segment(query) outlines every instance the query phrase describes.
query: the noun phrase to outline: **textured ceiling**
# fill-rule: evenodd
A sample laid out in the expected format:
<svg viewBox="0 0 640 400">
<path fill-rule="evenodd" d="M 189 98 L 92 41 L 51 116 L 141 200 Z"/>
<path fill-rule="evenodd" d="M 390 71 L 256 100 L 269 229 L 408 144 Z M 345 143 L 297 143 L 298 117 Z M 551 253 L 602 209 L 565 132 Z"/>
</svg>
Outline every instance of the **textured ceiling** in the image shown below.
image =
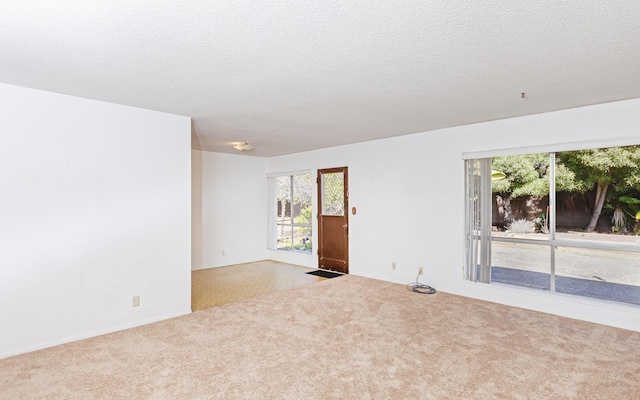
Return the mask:
<svg viewBox="0 0 640 400">
<path fill-rule="evenodd" d="M 247 155 L 270 156 L 412 133 L 465 124 L 631 98 L 640 97 L 640 1 L 493 0 L 314 1 L 290 0 L 142 1 L 0 0 L 0 82 L 172 113 L 191 117 L 200 147 L 209 151 L 238 152 L 228 144 L 248 141 L 256 147 Z"/>
</svg>

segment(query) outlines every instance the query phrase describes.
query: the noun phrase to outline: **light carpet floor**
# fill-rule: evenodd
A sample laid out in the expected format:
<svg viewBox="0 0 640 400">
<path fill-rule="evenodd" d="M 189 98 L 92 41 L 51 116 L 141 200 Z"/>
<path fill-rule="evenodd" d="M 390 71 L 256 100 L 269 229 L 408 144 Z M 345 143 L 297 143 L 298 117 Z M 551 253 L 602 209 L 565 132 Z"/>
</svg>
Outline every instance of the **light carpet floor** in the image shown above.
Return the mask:
<svg viewBox="0 0 640 400">
<path fill-rule="evenodd" d="M 7 399 L 459 399 L 637 399 L 640 392 L 640 333 L 613 328 L 446 294 L 421 295 L 407 291 L 404 286 L 353 276 L 332 279 L 213 308 L 166 321 L 0 360 L 0 398 Z"/>
</svg>

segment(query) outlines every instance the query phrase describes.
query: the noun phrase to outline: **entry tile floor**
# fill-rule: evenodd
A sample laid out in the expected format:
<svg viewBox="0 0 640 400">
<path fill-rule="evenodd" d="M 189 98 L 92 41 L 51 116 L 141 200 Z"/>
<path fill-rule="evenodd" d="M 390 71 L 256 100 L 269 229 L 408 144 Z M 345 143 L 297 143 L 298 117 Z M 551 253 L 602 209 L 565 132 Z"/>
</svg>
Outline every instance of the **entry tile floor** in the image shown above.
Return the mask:
<svg viewBox="0 0 640 400">
<path fill-rule="evenodd" d="M 314 269 L 271 261 L 262 261 L 250 263 L 192 271 L 192 311 L 197 311 L 274 292 L 293 288 L 299 286 L 321 281 L 327 279 L 305 273 L 316 270 Z"/>
</svg>

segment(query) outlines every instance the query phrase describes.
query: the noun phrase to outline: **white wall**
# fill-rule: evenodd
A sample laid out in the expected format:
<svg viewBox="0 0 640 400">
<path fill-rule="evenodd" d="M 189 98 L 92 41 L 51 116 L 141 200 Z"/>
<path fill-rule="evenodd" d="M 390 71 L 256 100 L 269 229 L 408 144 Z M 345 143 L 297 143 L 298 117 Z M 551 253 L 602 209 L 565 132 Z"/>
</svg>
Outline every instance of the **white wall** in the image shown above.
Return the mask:
<svg viewBox="0 0 640 400">
<path fill-rule="evenodd" d="M 203 254 L 204 250 L 202 241 L 203 235 L 202 200 L 203 187 L 202 172 L 202 151 L 198 150 L 192 150 L 192 236 L 192 248 L 191 269 L 202 269 L 203 261 Z"/>
<path fill-rule="evenodd" d="M 200 214 L 202 223 L 200 232 L 193 230 L 194 251 L 192 268 L 194 270 L 263 260 L 267 258 L 267 183 L 266 172 L 267 160 L 264 158 L 194 150 L 194 164 L 195 174 L 200 174 L 202 185 L 200 189 L 194 187 L 194 196 L 201 195 L 200 210 L 194 210 L 193 216 Z"/>
<path fill-rule="evenodd" d="M 0 245 L 0 358 L 11 355 L 183 314 L 190 312 L 190 185 L 190 118 L 0 84 Z M 141 306 L 132 308 L 132 296 L 140 296 Z"/>
<path fill-rule="evenodd" d="M 640 143 L 640 99 L 471 125 L 321 150 L 269 158 L 268 173 L 342 166 L 349 166 L 350 206 L 357 207 L 357 215 L 350 217 L 350 273 L 400 283 L 414 282 L 419 267 L 424 267 L 426 273 L 420 280 L 440 290 L 636 330 L 640 330 L 640 310 L 636 307 L 621 305 L 604 305 L 594 300 L 582 299 L 515 288 L 498 289 L 496 285 L 466 283 L 462 278 L 464 246 L 464 182 L 463 153 L 508 148 L 514 148 L 591 140 L 609 140 L 620 137 L 638 137 L 630 142 Z M 391 262 L 397 263 L 397 270 L 391 270 Z"/>
</svg>

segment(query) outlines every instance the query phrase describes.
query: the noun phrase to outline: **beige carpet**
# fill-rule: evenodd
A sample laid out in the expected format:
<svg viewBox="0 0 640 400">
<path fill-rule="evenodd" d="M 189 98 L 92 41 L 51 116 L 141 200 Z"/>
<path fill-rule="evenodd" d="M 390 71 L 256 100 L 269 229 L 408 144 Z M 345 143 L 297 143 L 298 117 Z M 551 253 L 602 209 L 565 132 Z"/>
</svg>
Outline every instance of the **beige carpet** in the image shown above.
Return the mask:
<svg viewBox="0 0 640 400">
<path fill-rule="evenodd" d="M 410 292 L 400 285 L 351 276 L 345 276 L 198 312 L 179 318 L 6 359 L 0 361 L 0 398 L 5 399 L 342 399 L 563 399 L 635 399 L 640 395 L 640 333 L 622 330 L 440 293 L 430 296 Z"/>
</svg>

